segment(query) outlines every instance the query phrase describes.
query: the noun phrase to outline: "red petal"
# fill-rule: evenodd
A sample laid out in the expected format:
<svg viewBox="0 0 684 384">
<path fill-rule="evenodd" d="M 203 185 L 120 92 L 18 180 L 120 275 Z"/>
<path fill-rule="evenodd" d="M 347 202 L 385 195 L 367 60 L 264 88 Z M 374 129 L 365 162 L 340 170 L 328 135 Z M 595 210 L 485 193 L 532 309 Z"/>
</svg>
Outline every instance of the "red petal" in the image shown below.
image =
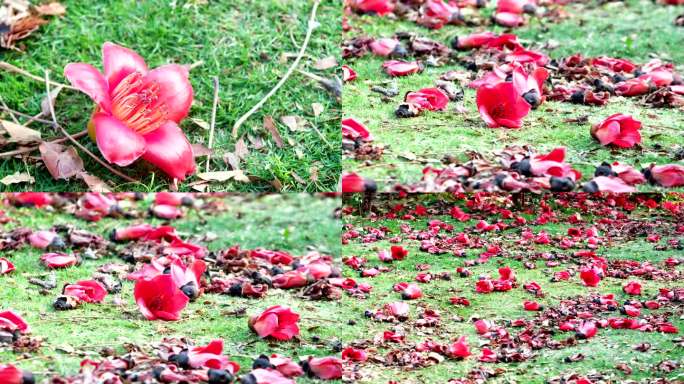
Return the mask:
<svg viewBox="0 0 684 384">
<path fill-rule="evenodd" d="M 71 63 L 66 66 L 64 70 L 64 75 L 71 83 L 77 89 L 86 94 L 102 108 L 106 111 L 111 111 L 111 100 L 109 94 L 109 87 L 106 80 L 100 72 L 91 65 L 83 63 Z"/>
<path fill-rule="evenodd" d="M 147 75 L 148 68 L 143 58 L 134 51 L 130 49 L 109 42 L 105 42 L 102 47 L 103 64 L 104 68 L 104 73 L 109 85 L 109 88 L 113 90 L 125 77 L 134 72 L 139 72 L 143 75 Z"/>
<path fill-rule="evenodd" d="M 172 178 L 183 180 L 188 175 L 192 174 L 195 170 L 195 163 L 191 146 L 183 132 L 175 122 L 168 121 L 153 132 L 144 135 L 144 140 L 146 143 L 146 150 L 143 156 L 144 159 L 156 166 Z"/>
<path fill-rule="evenodd" d="M 96 134 L 96 141 L 99 149 L 103 156 L 108 162 L 123 166 L 129 165 L 139 158 L 145 151 L 145 141 L 141 135 L 129 128 L 119 120 L 109 115 L 102 113 L 97 113 L 93 118 Z"/>
<path fill-rule="evenodd" d="M 189 75 L 188 69 L 184 66 L 173 64 L 169 64 L 154 69 L 148 73 L 143 80 L 143 87 L 151 82 L 155 82 L 160 86 L 158 102 L 166 105 L 169 115 L 169 119 L 178 123 L 187 116 L 193 100 L 193 89 L 188 79 Z"/>
</svg>

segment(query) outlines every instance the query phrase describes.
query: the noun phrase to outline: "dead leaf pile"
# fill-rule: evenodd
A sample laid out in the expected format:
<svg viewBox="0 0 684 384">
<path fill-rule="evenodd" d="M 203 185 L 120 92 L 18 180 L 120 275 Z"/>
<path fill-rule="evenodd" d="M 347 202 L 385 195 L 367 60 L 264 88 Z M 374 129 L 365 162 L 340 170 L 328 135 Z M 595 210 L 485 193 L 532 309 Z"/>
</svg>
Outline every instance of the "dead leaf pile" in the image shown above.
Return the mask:
<svg viewBox="0 0 684 384">
<path fill-rule="evenodd" d="M 32 6 L 28 0 L 3 0 L 0 6 L 0 48 L 11 49 L 16 49 L 16 42 L 23 39 L 27 38 L 41 26 L 49 22 L 44 16 L 62 16 L 66 13 L 66 9 L 60 2 L 52 2 L 36 6 Z"/>
</svg>

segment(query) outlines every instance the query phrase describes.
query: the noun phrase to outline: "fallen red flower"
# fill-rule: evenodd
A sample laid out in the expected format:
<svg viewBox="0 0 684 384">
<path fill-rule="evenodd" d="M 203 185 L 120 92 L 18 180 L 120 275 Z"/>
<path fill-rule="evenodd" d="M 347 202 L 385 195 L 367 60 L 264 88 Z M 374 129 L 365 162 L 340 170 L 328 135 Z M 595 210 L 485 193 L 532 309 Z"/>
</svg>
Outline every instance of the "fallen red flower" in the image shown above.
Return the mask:
<svg viewBox="0 0 684 384">
<path fill-rule="evenodd" d="M 513 83 L 503 82 L 492 86 L 484 85 L 478 88 L 476 98 L 479 113 L 488 126 L 493 128 L 496 127 L 519 128 L 522 126 L 522 119 L 529 113 L 531 106 L 518 93 Z"/>
<path fill-rule="evenodd" d="M 0 364 L 0 383 L 5 384 L 35 384 L 35 379 L 31 372 L 25 371 L 18 368 L 11 364 L 4 365 Z"/>
<path fill-rule="evenodd" d="M 144 316 L 149 320 L 156 320 L 175 321 L 180 318 L 180 313 L 188 303 L 189 299 L 176 285 L 171 275 L 167 274 L 161 274 L 149 279 L 144 278 L 137 280 L 134 289 L 134 295 L 137 305 Z"/>
<path fill-rule="evenodd" d="M 658 185 L 667 188 L 684 186 L 684 165 L 674 164 L 667 164 L 665 165 L 654 165 L 644 170 L 643 172 L 647 180 L 652 184 Z"/>
<path fill-rule="evenodd" d="M 238 364 L 230 361 L 227 356 L 223 355 L 223 340 L 219 339 L 211 341 L 207 346 L 197 346 L 189 349 L 187 354 L 188 358 L 188 364 L 194 368 L 205 368 L 226 370 L 233 375 L 239 371 L 240 367 Z"/>
<path fill-rule="evenodd" d="M 492 32 L 486 31 L 487 32 L 475 33 L 461 37 L 457 37 L 451 42 L 453 49 L 466 50 L 483 47 L 483 46 L 487 45 L 495 39 L 498 36 Z"/>
<path fill-rule="evenodd" d="M 354 118 L 347 118 L 342 120 L 341 124 L 342 126 L 342 137 L 352 140 L 372 141 L 373 138 L 370 132 L 364 124 Z"/>
<path fill-rule="evenodd" d="M 639 131 L 641 127 L 641 123 L 628 115 L 618 113 L 610 116 L 600 123 L 593 126 L 591 130 L 592 137 L 598 140 L 603 145 L 613 144 L 618 147 L 624 148 L 628 148 L 632 147 L 636 144 L 641 143 L 641 136 Z"/>
<path fill-rule="evenodd" d="M 525 24 L 525 20 L 521 14 L 509 12 L 498 12 L 493 15 L 493 20 L 498 24 L 505 27 L 510 27 L 512 28 L 519 27 Z"/>
<path fill-rule="evenodd" d="M 250 318 L 249 323 L 250 328 L 262 338 L 268 337 L 272 337 L 278 340 L 289 340 L 299 335 L 299 328 L 297 323 L 300 316 L 287 307 L 277 305 L 268 308 L 263 312 Z"/>
<path fill-rule="evenodd" d="M 64 247 L 64 243 L 57 233 L 50 231 L 36 231 L 31 234 L 28 239 L 32 247 L 40 249 L 52 248 L 57 249 Z"/>
<path fill-rule="evenodd" d="M 278 371 L 283 375 L 289 378 L 296 377 L 300 376 L 304 374 L 302 367 L 298 364 L 294 362 L 289 358 L 276 354 L 272 354 L 269 359 L 269 363 Z"/>
<path fill-rule="evenodd" d="M 27 322 L 17 313 L 11 310 L 6 310 L 4 311 L 0 311 L 0 328 L 6 331 L 13 332 L 17 330 L 22 333 L 26 333 L 30 332 L 30 328 Z"/>
<path fill-rule="evenodd" d="M 52 204 L 53 200 L 51 194 L 43 192 L 21 192 L 17 193 L 13 193 L 11 197 L 15 204 L 19 206 L 26 206 L 40 208 L 40 207 Z"/>
<path fill-rule="evenodd" d="M 142 57 L 130 49 L 107 42 L 102 47 L 104 75 L 91 65 L 83 63 L 71 63 L 64 68 L 64 75 L 74 86 L 92 98 L 97 105 L 89 124 L 89 131 L 106 161 L 125 167 L 141 157 L 159 168 L 172 178 L 182 180 L 196 169 L 191 145 L 178 125 L 187 115 L 193 100 L 193 90 L 188 78 L 189 74 L 188 67 L 174 64 L 165 65 L 150 71 Z"/>
<path fill-rule="evenodd" d="M 75 297 L 84 302 L 91 303 L 101 303 L 108 293 L 106 289 L 100 282 L 93 280 L 83 280 L 85 281 L 80 281 L 75 284 L 69 284 L 64 286 L 62 294 Z"/>
<path fill-rule="evenodd" d="M 343 173 L 341 180 L 341 188 L 343 193 L 373 192 L 377 191 L 377 185 L 373 180 L 367 179 L 353 172 Z"/>
<path fill-rule="evenodd" d="M 369 46 L 372 52 L 376 55 L 384 57 L 391 56 L 404 56 L 398 51 L 404 50 L 398 40 L 391 38 L 382 38 L 380 39 L 376 39 L 369 43 Z"/>
<path fill-rule="evenodd" d="M 641 285 L 639 282 L 635 281 L 631 281 L 623 285 L 623 291 L 628 294 L 631 295 L 640 295 L 641 293 Z"/>
<path fill-rule="evenodd" d="M 424 110 L 435 111 L 442 110 L 447 106 L 449 99 L 447 95 L 439 88 L 426 88 L 413 92 L 408 92 L 405 96 L 404 101 L 413 105 L 417 106 L 419 110 Z"/>
<path fill-rule="evenodd" d="M 71 254 L 57 253 L 47 253 L 42 255 L 40 259 L 43 264 L 49 268 L 64 268 L 76 265 L 78 263 L 78 259 L 75 255 Z"/>
<path fill-rule="evenodd" d="M 583 185 L 583 191 L 592 193 L 597 192 L 627 193 L 631 193 L 636 191 L 636 188 L 631 185 L 627 184 L 625 181 L 618 177 L 598 176 Z"/>
<path fill-rule="evenodd" d="M 422 297 L 422 291 L 418 285 L 414 284 L 408 284 L 408 285 L 403 291 L 402 289 L 401 295 L 402 299 L 407 300 L 412 300 L 417 299 Z"/>
<path fill-rule="evenodd" d="M 352 81 L 357 78 L 357 73 L 350 67 L 346 65 L 342 65 L 343 77 L 342 75 L 344 83 L 345 82 Z"/>
<path fill-rule="evenodd" d="M 391 246 L 391 249 L 390 247 L 392 258 L 395 260 L 403 260 L 408 254 L 408 250 L 404 249 L 403 246 Z"/>
<path fill-rule="evenodd" d="M 0 258 L 0 275 L 6 274 L 11 272 L 15 270 L 15 266 L 12 262 L 5 258 Z"/>
<path fill-rule="evenodd" d="M 599 282 L 601 281 L 602 271 L 601 269 L 595 266 L 586 266 L 581 268 L 580 273 L 580 277 L 585 285 L 589 287 L 594 287 L 598 286 Z"/>
<path fill-rule="evenodd" d="M 343 368 L 343 361 L 336 357 L 325 357 L 321 358 L 309 357 L 309 359 L 304 362 L 304 370 L 314 377 L 325 380 L 333 380 L 342 378 Z"/>
<path fill-rule="evenodd" d="M 295 384 L 295 381 L 291 379 L 284 376 L 283 374 L 276 370 L 270 369 L 266 369 L 258 368 L 260 369 L 255 369 L 248 374 L 240 378 L 239 383 L 262 384 Z"/>
<path fill-rule="evenodd" d="M 597 331 L 597 327 L 593 321 L 584 321 L 577 329 L 576 336 L 580 339 L 588 339 L 596 335 Z"/>
<path fill-rule="evenodd" d="M 382 67 L 388 75 L 393 76 L 404 76 L 417 73 L 421 71 L 421 67 L 419 63 L 415 61 L 411 62 L 408 62 L 396 60 L 391 60 L 383 63 Z"/>
<path fill-rule="evenodd" d="M 342 355 L 341 355 L 343 360 L 348 360 L 356 362 L 362 362 L 366 361 L 368 357 L 365 351 L 366 350 L 349 347 L 342 350 Z"/>
<path fill-rule="evenodd" d="M 525 310 L 530 311 L 539 311 L 543 309 L 542 305 L 535 301 L 524 301 L 523 306 Z"/>
<path fill-rule="evenodd" d="M 451 344 L 447 348 L 447 355 L 452 358 L 463 359 L 471 355 L 467 341 L 467 336 L 462 336 L 457 339 L 457 341 Z"/>
<path fill-rule="evenodd" d="M 359 12 L 366 13 L 372 13 L 381 16 L 390 13 L 394 10 L 394 2 L 391 0 L 353 0 L 352 3 L 353 8 Z"/>
</svg>

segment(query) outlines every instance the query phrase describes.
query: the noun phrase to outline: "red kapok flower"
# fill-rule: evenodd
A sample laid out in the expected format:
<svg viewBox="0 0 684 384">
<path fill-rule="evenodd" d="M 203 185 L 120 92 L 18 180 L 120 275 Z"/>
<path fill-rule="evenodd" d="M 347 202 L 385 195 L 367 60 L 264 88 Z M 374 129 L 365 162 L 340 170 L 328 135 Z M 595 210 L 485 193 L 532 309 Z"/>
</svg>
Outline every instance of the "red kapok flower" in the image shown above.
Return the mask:
<svg viewBox="0 0 684 384">
<path fill-rule="evenodd" d="M 447 106 L 449 99 L 447 95 L 441 90 L 437 88 L 425 88 L 414 92 L 408 92 L 405 96 L 405 102 L 416 105 L 420 109 L 433 111 L 442 110 Z"/>
<path fill-rule="evenodd" d="M 74 254 L 54 253 L 47 253 L 41 256 L 41 262 L 49 268 L 64 268 L 69 267 L 74 265 L 78 263 L 78 259 Z"/>
<path fill-rule="evenodd" d="M 419 63 L 415 61 L 411 62 L 402 61 L 396 60 L 391 60 L 384 62 L 382 66 L 386 73 L 391 76 L 404 76 L 416 73 L 420 71 L 421 67 Z"/>
<path fill-rule="evenodd" d="M 624 193 L 629 193 L 636 192 L 636 188 L 631 185 L 627 184 L 624 180 L 618 177 L 608 176 L 598 176 L 583 185 L 583 190 L 586 192 L 601 192 Z"/>
<path fill-rule="evenodd" d="M 370 132 L 366 126 L 355 118 L 347 118 L 342 120 L 342 135 L 343 137 L 351 140 L 355 140 L 359 139 L 363 141 L 372 141 L 373 138 Z"/>
<path fill-rule="evenodd" d="M 43 206 L 52 204 L 52 197 L 50 193 L 42 192 L 22 192 L 18 193 L 15 193 L 11 195 L 13 201 L 15 205 L 22 206 L 28 206 L 35 207 L 39 208 Z"/>
<path fill-rule="evenodd" d="M 299 328 L 297 323 L 300 316 L 288 307 L 277 305 L 268 308 L 260 314 L 250 318 L 249 323 L 250 328 L 257 333 L 259 337 L 264 338 L 269 336 L 279 340 L 290 340 L 295 336 L 299 335 Z"/>
<path fill-rule="evenodd" d="M 26 333 L 30 331 L 30 328 L 27 322 L 17 313 L 11 310 L 7 310 L 3 311 L 0 311 L 0 329 L 5 331 L 14 332 L 16 329 L 22 333 Z"/>
<path fill-rule="evenodd" d="M 394 54 L 396 50 L 400 49 L 401 46 L 399 41 L 393 38 L 380 38 L 373 41 L 369 43 L 369 47 L 374 54 L 376 55 L 385 57 Z"/>
<path fill-rule="evenodd" d="M 351 81 L 357 78 L 357 74 L 351 67 L 344 65 L 340 68 L 342 68 L 343 76 L 343 81 L 346 82 Z"/>
<path fill-rule="evenodd" d="M 104 75 L 91 65 L 83 63 L 72 63 L 65 66 L 64 75 L 74 86 L 91 97 L 97 106 L 89 124 L 89 131 L 103 156 L 108 162 L 123 166 L 129 165 L 141 157 L 158 167 L 172 178 L 182 180 L 196 169 L 191 145 L 178 125 L 187 115 L 193 100 L 193 90 L 188 78 L 188 69 L 184 66 L 172 64 L 149 70 L 143 58 L 133 51 L 106 41 L 102 48 L 104 68 Z"/>
<path fill-rule="evenodd" d="M 0 275 L 6 274 L 11 272 L 15 270 L 15 267 L 12 262 L 5 258 L 0 258 Z"/>
<path fill-rule="evenodd" d="M 373 180 L 365 178 L 357 174 L 352 172 L 343 173 L 341 180 L 341 188 L 343 193 L 373 192 L 377 191 L 377 185 Z"/>
<path fill-rule="evenodd" d="M 584 321 L 577 329 L 576 336 L 580 339 L 588 339 L 596 335 L 597 331 L 597 327 L 593 321 Z"/>
<path fill-rule="evenodd" d="M 656 165 L 646 169 L 644 173 L 647 179 L 653 184 L 668 188 L 671 187 L 677 187 L 684 186 L 684 165 L 676 164 L 668 164 L 664 165 Z"/>
<path fill-rule="evenodd" d="M 600 123 L 593 126 L 591 130 L 591 135 L 603 145 L 613 144 L 618 147 L 625 148 L 629 148 L 641 142 L 641 136 L 639 130 L 642 124 L 628 115 L 619 113 L 610 116 Z"/>
<path fill-rule="evenodd" d="M 31 372 L 25 371 L 18 368 L 11 364 L 4 365 L 0 364 L 0 383 L 7 384 L 32 384 L 36 382 Z"/>
<path fill-rule="evenodd" d="M 171 275 L 167 274 L 161 274 L 149 279 L 142 278 L 137 281 L 134 288 L 134 295 L 137 305 L 144 316 L 149 320 L 156 320 L 175 321 L 180 318 L 180 313 L 188 303 L 189 299 L 176 285 Z"/>
<path fill-rule="evenodd" d="M 539 311 L 543 309 L 542 305 L 535 301 L 524 301 L 523 306 L 526 311 Z"/>
<path fill-rule="evenodd" d="M 75 284 L 69 284 L 65 286 L 62 293 L 65 295 L 77 297 L 81 301 L 89 303 L 100 303 L 107 296 L 107 290 L 100 282 L 93 280 L 83 280 L 85 281 L 80 281 Z"/>
<path fill-rule="evenodd" d="M 509 27 L 517 27 L 521 26 L 525 24 L 525 20 L 521 14 L 509 12 L 498 12 L 494 14 L 493 18 L 496 23 L 502 26 Z"/>
<path fill-rule="evenodd" d="M 318 358 L 310 357 L 307 362 L 308 372 L 314 377 L 325 380 L 333 380 L 342 378 L 343 368 L 343 361 L 339 358 L 330 356 L 329 357 Z"/>
<path fill-rule="evenodd" d="M 367 360 L 367 354 L 364 349 L 360 349 L 349 347 L 342 350 L 342 360 L 348 360 L 358 362 L 362 362 Z"/>
<path fill-rule="evenodd" d="M 188 362 L 191 367 L 196 368 L 200 368 L 221 369 L 228 370 L 231 374 L 235 374 L 240 368 L 239 364 L 229 361 L 227 356 L 223 355 L 223 340 L 219 339 L 211 341 L 207 346 L 198 346 L 190 348 L 188 352 Z"/>
<path fill-rule="evenodd" d="M 452 43 L 452 48 L 462 50 L 467 50 L 481 47 L 489 43 L 494 40 L 497 36 L 493 32 L 485 31 L 487 32 L 475 33 L 461 37 L 457 37 Z"/>
<path fill-rule="evenodd" d="M 458 340 L 447 347 L 447 355 L 452 358 L 463 359 L 471 355 L 467 341 L 467 336 L 462 336 L 457 339 Z"/>
<path fill-rule="evenodd" d="M 247 376 L 247 377 L 251 376 L 252 378 L 248 379 L 242 378 L 240 380 L 241 382 L 261 384 L 295 384 L 295 381 L 285 376 L 277 370 L 269 369 L 264 369 L 260 368 L 252 371 Z"/>
<path fill-rule="evenodd" d="M 503 82 L 492 86 L 488 85 L 484 85 L 478 88 L 476 98 L 476 103 L 481 116 L 488 126 L 493 128 L 497 127 L 518 128 L 522 126 L 522 119 L 529 113 L 531 106 L 518 93 L 513 83 Z"/>
<path fill-rule="evenodd" d="M 623 291 L 628 294 L 631 295 L 640 295 L 641 293 L 641 285 L 639 282 L 635 281 L 630 281 L 623 286 Z"/>
<path fill-rule="evenodd" d="M 60 248 L 64 245 L 62 240 L 57 233 L 51 231 L 47 231 L 43 230 L 34 232 L 28 237 L 30 244 L 35 248 L 41 249 L 45 249 L 51 246 L 56 248 Z"/>
<path fill-rule="evenodd" d="M 392 258 L 395 260 L 403 260 L 408 254 L 408 250 L 404 249 L 403 246 L 391 246 L 391 249 L 390 247 Z"/>
<path fill-rule="evenodd" d="M 270 364 L 274 366 L 277 371 L 288 378 L 300 376 L 304 374 L 302 367 L 298 364 L 287 357 L 282 356 L 277 354 L 272 354 L 269 358 Z"/>
<path fill-rule="evenodd" d="M 601 279 L 602 270 L 594 265 L 589 267 L 582 267 L 580 273 L 580 277 L 586 286 L 593 287 L 597 287 Z"/>
<path fill-rule="evenodd" d="M 392 12 L 394 8 L 394 2 L 390 0 L 354 0 L 352 3 L 354 8 L 358 11 L 364 13 L 373 13 L 379 16 L 383 16 L 388 13 Z"/>
</svg>

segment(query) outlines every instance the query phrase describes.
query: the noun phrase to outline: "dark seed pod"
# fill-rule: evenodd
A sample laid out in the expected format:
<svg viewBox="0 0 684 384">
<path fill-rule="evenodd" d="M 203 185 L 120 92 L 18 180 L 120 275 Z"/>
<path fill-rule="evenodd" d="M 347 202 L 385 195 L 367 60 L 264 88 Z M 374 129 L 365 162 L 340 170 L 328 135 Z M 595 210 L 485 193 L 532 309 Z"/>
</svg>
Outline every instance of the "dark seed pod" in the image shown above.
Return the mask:
<svg viewBox="0 0 684 384">
<path fill-rule="evenodd" d="M 242 295 L 242 284 L 233 284 L 229 289 L 228 295 L 233 296 L 238 297 Z"/>
<path fill-rule="evenodd" d="M 456 36 L 451 40 L 450 45 L 452 49 L 456 50 L 460 49 L 459 46 L 459 40 L 458 36 Z"/>
<path fill-rule="evenodd" d="M 521 175 L 529 177 L 532 176 L 530 159 L 528 158 L 524 158 L 524 159 L 520 161 L 518 165 L 517 170 Z"/>
<path fill-rule="evenodd" d="M 550 190 L 553 192 L 568 192 L 572 191 L 575 187 L 575 182 L 571 179 L 567 177 L 551 177 L 550 182 Z"/>
<path fill-rule="evenodd" d="M 377 185 L 375 181 L 371 179 L 365 179 L 364 182 L 364 191 L 369 193 L 373 193 L 377 191 Z"/>
<path fill-rule="evenodd" d="M 188 282 L 179 289 L 191 300 L 191 301 L 196 299 L 199 295 L 199 291 L 197 286 L 195 282 Z"/>
<path fill-rule="evenodd" d="M 274 276 L 282 274 L 285 272 L 283 269 L 277 266 L 273 266 L 271 269 L 271 274 Z"/>
<path fill-rule="evenodd" d="M 599 189 L 597 184 L 595 181 L 591 181 L 586 183 L 583 185 L 583 191 L 585 192 L 594 193 L 599 191 Z"/>
<path fill-rule="evenodd" d="M 240 377 L 239 382 L 242 384 L 258 384 L 256 378 L 253 374 L 248 374 Z"/>
<path fill-rule="evenodd" d="M 523 94 L 522 96 L 525 100 L 532 108 L 532 109 L 536 109 L 540 104 L 541 102 L 541 98 L 539 94 L 536 89 L 535 91 L 534 89 Z"/>
<path fill-rule="evenodd" d="M 584 92 L 582 91 L 577 91 L 573 93 L 570 99 L 571 104 L 572 103 L 579 104 L 584 104 L 585 97 L 584 96 Z"/>
<path fill-rule="evenodd" d="M 184 369 L 191 369 L 188 352 L 187 350 L 183 350 L 177 355 L 176 362 L 178 367 Z"/>
<path fill-rule="evenodd" d="M 222 369 L 208 369 L 208 384 L 229 384 L 234 381 L 234 377 L 231 373 L 226 370 Z"/>
<path fill-rule="evenodd" d="M 256 369 L 263 368 L 261 369 L 273 368 L 273 366 L 270 362 L 270 360 L 268 356 L 261 354 L 258 358 L 254 360 L 252 367 L 252 369 Z"/>
<path fill-rule="evenodd" d="M 28 371 L 22 371 L 22 384 L 35 384 L 35 379 L 32 373 Z"/>
<path fill-rule="evenodd" d="M 627 79 L 624 75 L 620 74 L 614 74 L 612 77 L 612 79 L 614 83 L 618 83 L 626 81 Z"/>
<path fill-rule="evenodd" d="M 67 310 L 71 310 L 77 308 L 79 305 L 79 300 L 72 296 L 65 295 L 61 295 L 54 301 L 53 306 L 56 310 L 60 311 Z"/>
<path fill-rule="evenodd" d="M 161 376 L 163 372 L 166 368 L 162 366 L 157 366 L 153 368 L 152 372 L 154 377 L 157 381 L 162 382 L 162 380 Z"/>
<path fill-rule="evenodd" d="M 604 176 L 617 176 L 615 172 L 614 173 L 611 166 L 609 163 L 603 162 L 601 165 L 596 168 L 594 175 L 595 177 Z"/>
<path fill-rule="evenodd" d="M 531 15 L 535 14 L 537 9 L 535 5 L 531 3 L 528 3 L 523 6 L 523 12 L 527 14 L 531 14 Z"/>
<path fill-rule="evenodd" d="M 405 47 L 401 44 L 397 44 L 393 50 L 389 55 L 392 58 L 402 58 L 407 56 L 408 52 Z"/>
<path fill-rule="evenodd" d="M 184 206 L 189 207 L 193 206 L 194 202 L 194 200 L 192 197 L 188 196 L 183 196 L 181 199 L 181 205 Z"/>
</svg>

